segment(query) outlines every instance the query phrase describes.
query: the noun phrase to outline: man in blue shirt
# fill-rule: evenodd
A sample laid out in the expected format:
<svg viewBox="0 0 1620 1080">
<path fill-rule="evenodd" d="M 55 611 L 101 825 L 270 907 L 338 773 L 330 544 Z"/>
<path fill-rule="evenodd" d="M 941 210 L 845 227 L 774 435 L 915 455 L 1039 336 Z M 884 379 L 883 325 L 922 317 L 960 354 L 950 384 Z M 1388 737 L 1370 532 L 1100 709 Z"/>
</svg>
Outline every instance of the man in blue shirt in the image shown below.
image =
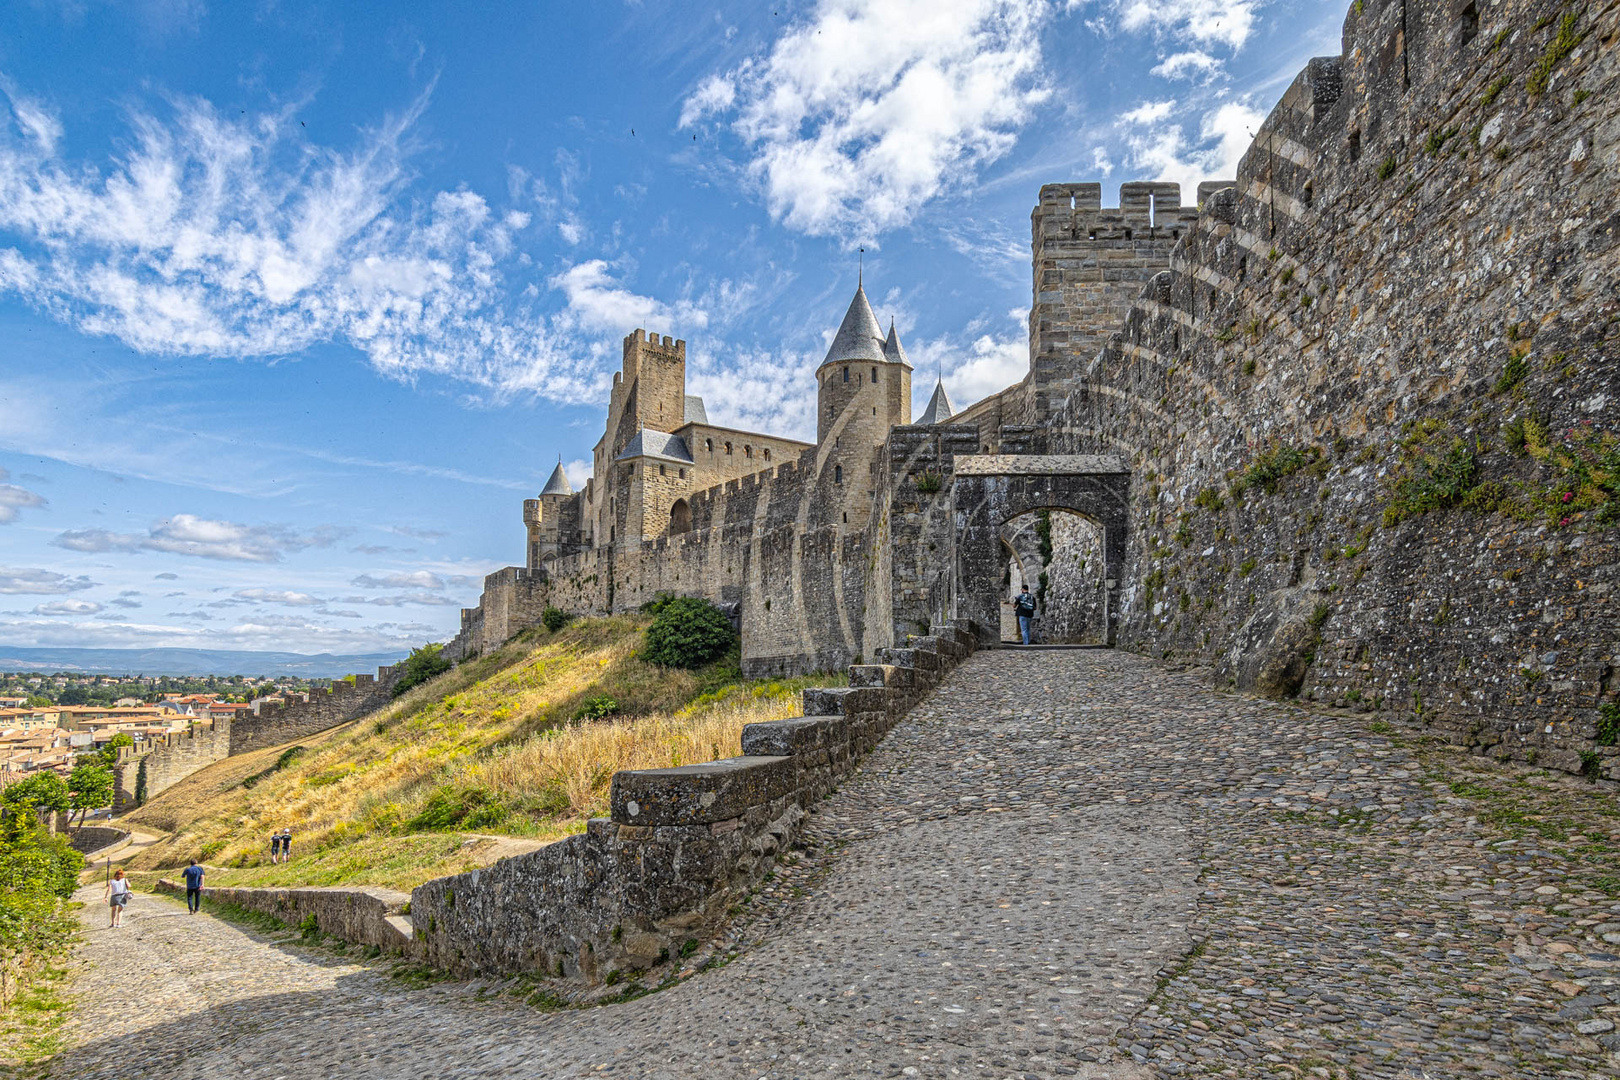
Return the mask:
<svg viewBox="0 0 1620 1080">
<path fill-rule="evenodd" d="M 189 912 L 195 914 L 200 908 L 201 891 L 205 869 L 194 858 L 183 872 L 186 888 L 186 897 Z"/>
<path fill-rule="evenodd" d="M 1020 595 L 1015 600 L 1014 608 L 1017 618 L 1023 646 L 1031 645 L 1031 624 L 1036 611 L 1036 598 L 1030 593 L 1027 584 L 1022 587 Z"/>
</svg>

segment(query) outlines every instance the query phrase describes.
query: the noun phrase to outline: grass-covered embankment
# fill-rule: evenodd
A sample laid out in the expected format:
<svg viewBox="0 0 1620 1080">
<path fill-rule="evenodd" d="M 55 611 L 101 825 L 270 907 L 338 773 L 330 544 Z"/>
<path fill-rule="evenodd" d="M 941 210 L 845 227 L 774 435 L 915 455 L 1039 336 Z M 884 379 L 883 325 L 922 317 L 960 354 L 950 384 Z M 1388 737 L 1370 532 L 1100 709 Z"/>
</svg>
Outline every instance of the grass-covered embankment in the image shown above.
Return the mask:
<svg viewBox="0 0 1620 1080">
<path fill-rule="evenodd" d="M 208 879 L 212 885 L 374 884 L 402 888 L 491 861 L 521 849 L 483 837 L 514 837 L 546 842 L 581 830 L 589 817 L 606 813 L 610 779 L 615 770 L 689 764 L 735 755 L 744 724 L 795 715 L 805 686 L 839 684 L 842 675 L 753 683 L 740 680 L 735 655 L 694 671 L 656 666 L 639 658 L 648 618 L 620 616 L 579 621 L 553 634 L 537 629 L 406 694 L 386 709 L 292 746 L 265 750 L 220 762 L 164 792 L 126 820 L 171 834 L 131 860 L 139 882 L 195 857 L 218 869 Z M 282 826 L 294 831 L 294 861 L 270 866 L 266 838 Z"/>
</svg>

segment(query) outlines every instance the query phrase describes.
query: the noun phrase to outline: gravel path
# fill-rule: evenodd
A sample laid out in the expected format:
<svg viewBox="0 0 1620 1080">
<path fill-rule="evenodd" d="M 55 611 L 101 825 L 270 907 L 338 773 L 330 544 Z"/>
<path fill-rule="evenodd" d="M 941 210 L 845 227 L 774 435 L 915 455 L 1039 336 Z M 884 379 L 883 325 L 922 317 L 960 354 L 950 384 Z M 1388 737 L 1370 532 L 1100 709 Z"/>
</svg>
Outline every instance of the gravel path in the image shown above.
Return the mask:
<svg viewBox="0 0 1620 1080">
<path fill-rule="evenodd" d="M 1548 779 L 1406 743 L 1370 718 L 1332 716 L 1205 691 L 1201 682 L 1122 653 L 1098 652 L 976 655 L 885 741 L 858 774 L 814 813 L 803 843 L 752 900 L 730 934 L 737 958 L 650 997 L 595 1009 L 546 1013 L 484 984 L 438 983 L 418 990 L 371 964 L 222 922 L 165 899 L 138 896 L 121 931 L 107 930 L 98 888 L 88 909 L 75 1048 L 56 1059 L 51 1075 L 68 1077 L 546 1077 L 1075 1076 L 1129 1080 L 1164 1075 L 1371 1077 L 1583 1077 L 1620 1075 L 1620 921 L 1615 792 L 1572 779 Z"/>
</svg>

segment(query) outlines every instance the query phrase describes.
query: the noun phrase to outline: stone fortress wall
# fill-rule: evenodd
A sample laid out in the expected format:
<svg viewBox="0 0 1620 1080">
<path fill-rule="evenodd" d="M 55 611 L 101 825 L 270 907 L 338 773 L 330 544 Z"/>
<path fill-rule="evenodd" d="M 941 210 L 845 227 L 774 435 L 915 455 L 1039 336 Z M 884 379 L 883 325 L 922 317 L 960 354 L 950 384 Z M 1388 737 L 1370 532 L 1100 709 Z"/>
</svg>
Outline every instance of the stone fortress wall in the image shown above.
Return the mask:
<svg viewBox="0 0 1620 1080">
<path fill-rule="evenodd" d="M 188 776 L 226 757 L 302 739 L 387 705 L 393 687 L 404 670 L 402 664 L 379 668 L 376 676 L 358 674 L 283 702 L 260 702 L 252 713 L 214 720 L 211 727 L 195 726 L 188 730 L 119 749 L 114 765 L 114 813 L 131 810 Z"/>
<path fill-rule="evenodd" d="M 1117 451 L 1134 466 L 1121 644 L 1210 665 L 1238 688 L 1404 713 L 1500 755 L 1620 779 L 1620 753 L 1598 725 L 1620 711 L 1620 626 L 1615 517 L 1601 522 L 1594 483 L 1620 497 L 1620 456 L 1614 451 L 1620 390 L 1620 215 L 1616 205 L 1620 118 L 1615 3 L 1576 8 L 1549 3 L 1407 4 L 1365 0 L 1346 17 L 1343 57 L 1311 61 L 1257 133 L 1232 190 L 1206 196 L 1205 212 L 1111 340 L 1080 369 L 1053 415 L 1049 448 L 1062 452 Z"/>
<path fill-rule="evenodd" d="M 1196 206 L 1183 205 L 1173 184 L 1122 184 L 1120 208 L 1103 210 L 1098 184 L 1047 184 L 1032 215 L 1031 371 L 1022 382 L 935 425 L 901 424 L 845 442 L 818 413 L 818 442 L 792 460 L 690 495 L 690 530 L 583 548 L 545 565 L 492 575 L 479 608 L 467 611 L 452 654 L 480 651 L 535 622 L 548 603 L 578 612 L 632 609 L 664 590 L 738 606 L 749 673 L 827 668 L 866 656 L 943 617 L 963 614 L 955 466 L 965 455 L 1105 455 L 1131 472 L 1123 559 L 1110 594 L 1076 573 L 1064 595 L 1095 604 L 1082 623 L 1116 626 L 1118 645 L 1210 666 L 1238 688 L 1401 712 L 1496 752 L 1616 776 L 1620 670 L 1613 519 L 1597 520 L 1616 488 L 1617 286 L 1615 3 L 1578 9 L 1537 2 L 1398 4 L 1368 0 L 1347 14 L 1343 56 L 1312 60 L 1265 121 L 1233 180 L 1200 184 Z"/>
</svg>

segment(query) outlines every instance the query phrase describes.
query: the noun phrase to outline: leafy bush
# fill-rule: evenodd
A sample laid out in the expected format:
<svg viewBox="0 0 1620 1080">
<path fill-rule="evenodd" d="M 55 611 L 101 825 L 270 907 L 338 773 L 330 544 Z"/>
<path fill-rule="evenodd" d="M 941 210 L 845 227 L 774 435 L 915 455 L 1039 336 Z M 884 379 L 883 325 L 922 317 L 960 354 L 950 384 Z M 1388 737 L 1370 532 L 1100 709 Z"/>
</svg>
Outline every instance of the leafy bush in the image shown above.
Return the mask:
<svg viewBox="0 0 1620 1080">
<path fill-rule="evenodd" d="M 595 695 L 582 702 L 575 716 L 576 720 L 599 720 L 616 714 L 619 710 L 619 703 L 611 697 L 606 695 Z"/>
<path fill-rule="evenodd" d="M 1427 420 L 1414 425 L 1401 443 L 1402 460 L 1392 472 L 1392 498 L 1385 508 L 1383 518 L 1386 527 L 1391 527 L 1408 518 L 1462 504 L 1478 483 L 1478 464 L 1473 450 L 1460 438 L 1453 436 L 1439 421 Z"/>
<path fill-rule="evenodd" d="M 85 862 L 82 855 L 72 849 L 64 836 L 49 834 L 27 803 L 8 803 L 4 820 L 0 825 L 0 961 L 26 955 L 47 956 L 64 951 L 76 933 L 77 923 L 65 901 L 71 896 Z"/>
<path fill-rule="evenodd" d="M 671 599 L 658 613 L 652 625 L 648 628 L 642 658 L 651 663 L 666 667 L 696 668 L 723 657 L 737 639 L 727 616 L 711 603 L 703 599 L 683 597 Z"/>
<path fill-rule="evenodd" d="M 442 644 L 430 643 L 412 651 L 404 663 L 404 672 L 393 688 L 392 696 L 397 698 L 416 686 L 429 681 L 450 669 L 453 665 L 442 656 Z"/>
<path fill-rule="evenodd" d="M 548 632 L 556 633 L 566 626 L 571 619 L 569 613 L 554 606 L 548 606 L 542 613 L 542 624 Z"/>
<path fill-rule="evenodd" d="M 941 474 L 929 471 L 925 471 L 916 477 L 916 488 L 920 493 L 929 494 L 936 493 L 943 489 L 944 480 Z"/>
<path fill-rule="evenodd" d="M 68 785 L 58 773 L 48 771 L 39 773 L 6 787 L 0 796 L 9 812 L 27 809 L 39 815 L 68 810 L 73 805 Z"/>
<path fill-rule="evenodd" d="M 660 591 L 651 599 L 640 606 L 641 613 L 651 615 L 657 615 L 676 598 L 674 593 L 666 591 Z"/>
<path fill-rule="evenodd" d="M 1620 702 L 1613 702 L 1601 706 L 1597 732 L 1596 743 L 1600 746 L 1615 746 L 1620 740 Z"/>
<path fill-rule="evenodd" d="M 1314 446 L 1300 448 L 1278 443 L 1258 452 L 1245 471 L 1232 481 L 1231 490 L 1235 496 L 1240 496 L 1250 487 L 1259 487 L 1268 495 L 1276 494 L 1282 480 L 1296 472 L 1316 466 L 1322 459 L 1322 450 Z"/>
</svg>

